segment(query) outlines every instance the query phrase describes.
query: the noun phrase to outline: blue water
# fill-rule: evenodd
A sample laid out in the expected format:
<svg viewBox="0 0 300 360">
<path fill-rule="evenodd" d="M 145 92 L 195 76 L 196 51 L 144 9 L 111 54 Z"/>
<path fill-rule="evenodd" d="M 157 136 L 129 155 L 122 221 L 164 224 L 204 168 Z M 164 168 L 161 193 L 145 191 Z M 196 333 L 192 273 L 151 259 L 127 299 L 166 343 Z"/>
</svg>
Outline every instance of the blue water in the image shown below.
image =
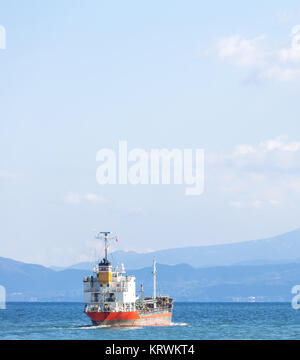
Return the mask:
<svg viewBox="0 0 300 360">
<path fill-rule="evenodd" d="M 246 339 L 300 339 L 300 311 L 292 310 L 290 303 L 175 303 L 172 326 L 166 327 L 156 327 L 124 328 L 120 329 L 105 327 L 99 327 L 91 326 L 89 319 L 83 312 L 83 305 L 79 303 L 7 303 L 7 310 L 0 310 L 0 339 L 117 339 Z"/>
</svg>

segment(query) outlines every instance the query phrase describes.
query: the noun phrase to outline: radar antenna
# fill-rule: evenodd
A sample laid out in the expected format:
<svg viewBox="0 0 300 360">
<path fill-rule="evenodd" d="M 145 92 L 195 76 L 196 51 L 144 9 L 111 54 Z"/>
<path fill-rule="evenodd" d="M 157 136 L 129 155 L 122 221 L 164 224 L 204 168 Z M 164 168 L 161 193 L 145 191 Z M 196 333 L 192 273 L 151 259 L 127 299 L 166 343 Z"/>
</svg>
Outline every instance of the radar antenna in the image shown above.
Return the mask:
<svg viewBox="0 0 300 360">
<path fill-rule="evenodd" d="M 105 263 L 109 263 L 108 259 L 109 241 L 113 239 L 117 239 L 116 236 L 110 236 L 111 232 L 100 232 L 94 237 L 97 239 L 104 240 L 105 250 L 105 258 L 103 259 Z"/>
</svg>

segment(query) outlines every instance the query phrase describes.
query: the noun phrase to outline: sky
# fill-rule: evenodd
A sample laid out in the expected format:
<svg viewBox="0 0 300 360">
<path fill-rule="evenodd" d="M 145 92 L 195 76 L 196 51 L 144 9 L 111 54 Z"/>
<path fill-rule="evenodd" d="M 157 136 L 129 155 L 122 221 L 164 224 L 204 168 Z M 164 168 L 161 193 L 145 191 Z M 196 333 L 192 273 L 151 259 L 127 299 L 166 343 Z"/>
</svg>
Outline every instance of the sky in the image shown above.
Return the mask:
<svg viewBox="0 0 300 360">
<path fill-rule="evenodd" d="M 272 236 L 299 228 L 300 196 L 300 106 L 300 7 L 298 1 L 254 1 L 246 3 L 235 1 L 150 1 L 56 1 L 46 2 L 29 0 L 25 2 L 0 0 L 0 25 L 5 29 L 6 47 L 0 53 L 0 256 L 27 262 L 60 266 L 91 260 L 101 249 L 94 235 L 96 231 L 113 231 L 119 239 L 110 250 L 133 250 L 142 252 L 175 247 L 208 245 L 253 240 Z M 204 192 L 198 196 L 185 196 L 185 185 L 101 185 L 96 181 L 97 152 L 105 147 L 117 151 L 119 141 L 127 141 L 129 149 L 204 149 Z"/>
</svg>

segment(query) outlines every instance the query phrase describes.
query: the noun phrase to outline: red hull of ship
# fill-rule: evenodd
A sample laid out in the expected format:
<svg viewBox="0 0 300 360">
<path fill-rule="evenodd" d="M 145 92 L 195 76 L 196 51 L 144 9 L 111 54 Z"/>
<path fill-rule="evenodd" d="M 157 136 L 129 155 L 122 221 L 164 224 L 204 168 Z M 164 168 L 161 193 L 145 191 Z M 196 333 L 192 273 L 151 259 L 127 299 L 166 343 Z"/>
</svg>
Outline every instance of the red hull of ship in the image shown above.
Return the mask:
<svg viewBox="0 0 300 360">
<path fill-rule="evenodd" d="M 85 313 L 92 319 L 93 324 L 97 325 L 122 326 L 138 326 L 170 326 L 171 322 L 172 312 L 167 312 L 151 314 L 139 314 L 136 310 L 131 312 L 89 312 Z"/>
</svg>

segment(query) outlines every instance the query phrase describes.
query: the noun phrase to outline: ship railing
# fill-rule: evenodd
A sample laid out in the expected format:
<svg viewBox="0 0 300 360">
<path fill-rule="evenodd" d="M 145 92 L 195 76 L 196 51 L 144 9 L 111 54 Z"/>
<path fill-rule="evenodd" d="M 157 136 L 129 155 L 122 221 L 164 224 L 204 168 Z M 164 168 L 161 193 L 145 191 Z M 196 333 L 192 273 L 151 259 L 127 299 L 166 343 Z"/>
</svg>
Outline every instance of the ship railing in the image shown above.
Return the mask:
<svg viewBox="0 0 300 360">
<path fill-rule="evenodd" d="M 126 286 L 112 286 L 108 288 L 99 287 L 101 288 L 90 287 L 83 290 L 86 292 L 100 292 L 104 294 L 104 293 L 117 292 L 126 292 L 128 291 L 128 287 Z"/>
<path fill-rule="evenodd" d="M 138 310 L 143 312 L 144 313 L 160 313 L 165 310 L 167 309 L 171 309 L 168 307 L 153 308 L 141 307 L 137 307 Z"/>
<path fill-rule="evenodd" d="M 86 312 L 99 312 L 103 311 L 103 307 L 99 305 L 88 305 L 90 306 L 86 306 L 85 309 Z"/>
<path fill-rule="evenodd" d="M 85 312 L 105 312 L 109 311 L 110 312 L 115 312 L 119 310 L 117 308 L 110 305 L 109 306 L 101 305 L 88 305 L 86 306 L 85 307 Z"/>
</svg>

